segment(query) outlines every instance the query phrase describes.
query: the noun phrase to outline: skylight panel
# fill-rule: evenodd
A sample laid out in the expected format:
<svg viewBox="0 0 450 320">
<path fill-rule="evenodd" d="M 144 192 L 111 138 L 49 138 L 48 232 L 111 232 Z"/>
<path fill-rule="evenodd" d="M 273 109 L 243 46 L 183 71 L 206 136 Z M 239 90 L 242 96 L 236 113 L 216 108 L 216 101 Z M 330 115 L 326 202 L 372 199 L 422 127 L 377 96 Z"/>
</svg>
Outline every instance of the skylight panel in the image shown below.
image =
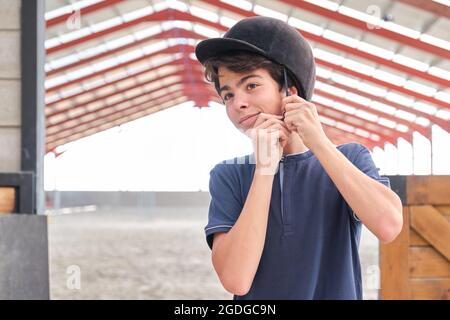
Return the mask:
<svg viewBox="0 0 450 320">
<path fill-rule="evenodd" d="M 422 71 L 426 71 L 429 67 L 429 65 L 421 61 L 414 59 L 408 57 L 400 54 L 395 54 L 392 59 L 394 62 Z"/>
<path fill-rule="evenodd" d="M 429 96 L 433 96 L 437 91 L 436 89 L 419 83 L 411 80 L 409 80 L 405 83 L 404 87 L 415 92 L 419 92 L 422 94 Z"/>
<path fill-rule="evenodd" d="M 329 78 L 332 76 L 332 70 L 324 68 L 317 66 L 316 67 L 316 76 L 328 79 Z"/>
<path fill-rule="evenodd" d="M 65 43 L 82 37 L 91 34 L 91 31 L 89 27 L 86 27 L 72 32 L 61 34 L 59 37 L 63 43 Z"/>
<path fill-rule="evenodd" d="M 360 41 L 357 47 L 359 50 L 378 56 L 387 59 L 392 59 L 392 58 L 395 54 L 395 53 L 391 51 L 368 43 L 364 41 Z"/>
<path fill-rule="evenodd" d="M 410 129 L 406 126 L 402 124 L 397 124 L 396 129 L 399 131 L 404 132 L 408 132 L 409 130 Z"/>
<path fill-rule="evenodd" d="M 379 111 L 392 115 L 396 112 L 397 109 L 393 107 L 386 104 L 375 101 L 372 101 L 370 105 L 370 107 Z"/>
<path fill-rule="evenodd" d="M 447 93 L 443 91 L 440 91 L 436 93 L 434 97 L 437 99 L 441 100 L 445 102 L 450 102 L 450 94 Z"/>
<path fill-rule="evenodd" d="M 190 10 L 191 14 L 195 16 L 200 17 L 209 21 L 216 22 L 220 21 L 219 20 L 219 16 L 215 13 L 211 11 L 206 10 L 202 8 L 194 6 L 190 6 Z"/>
<path fill-rule="evenodd" d="M 129 21 L 133 20 L 149 15 L 153 13 L 153 8 L 150 6 L 148 6 L 146 7 L 126 13 L 122 15 L 124 21 L 128 22 Z"/>
<path fill-rule="evenodd" d="M 316 57 L 325 60 L 336 65 L 341 65 L 345 60 L 345 58 L 339 55 L 334 54 L 330 52 L 318 48 L 314 48 L 316 49 L 313 49 L 315 58 Z"/>
<path fill-rule="evenodd" d="M 174 0 L 166 0 L 167 3 L 170 8 L 178 10 L 183 12 L 187 12 L 189 9 L 185 2 Z"/>
<path fill-rule="evenodd" d="M 378 121 L 378 123 L 389 128 L 394 129 L 397 124 L 396 122 L 380 117 Z"/>
<path fill-rule="evenodd" d="M 393 92 L 389 92 L 386 96 L 386 99 L 392 101 L 409 107 L 410 106 L 411 106 L 414 101 L 414 99 L 405 97 L 405 96 L 397 94 Z"/>
<path fill-rule="evenodd" d="M 237 23 L 237 20 L 235 20 L 225 16 L 221 16 L 220 19 L 220 24 L 228 28 L 231 28 L 233 25 Z"/>
<path fill-rule="evenodd" d="M 377 121 L 378 117 L 378 116 L 364 111 L 362 110 L 357 110 L 357 113 L 356 111 L 355 115 L 365 119 L 368 120 L 373 121 Z"/>
<path fill-rule="evenodd" d="M 205 26 L 196 24 L 194 27 L 194 31 L 209 38 L 215 38 L 220 36 L 220 33 L 213 29 Z"/>
<path fill-rule="evenodd" d="M 349 106 L 341 103 L 335 102 L 337 103 L 334 103 L 333 107 L 336 109 L 352 115 L 355 113 L 356 109 L 357 108 L 351 107 Z"/>
<path fill-rule="evenodd" d="M 334 41 L 340 43 L 344 44 L 351 47 L 355 47 L 359 44 L 359 40 L 356 39 L 351 37 L 346 36 L 340 33 L 338 33 L 328 29 L 323 32 L 323 37 Z M 323 30 L 324 29 L 320 28 L 321 29 Z"/>
<path fill-rule="evenodd" d="M 385 71 L 378 69 L 373 73 L 373 77 L 378 79 L 381 80 L 391 83 L 395 85 L 403 86 L 404 82 L 405 82 L 405 78 L 401 77 Z"/>
<path fill-rule="evenodd" d="M 364 106 L 368 106 L 370 104 L 371 100 L 368 98 L 361 96 L 358 94 L 351 92 L 347 92 L 346 96 L 345 94 L 345 99 L 358 103 Z"/>
<path fill-rule="evenodd" d="M 355 133 L 366 138 L 368 138 L 370 135 L 370 133 L 364 130 L 357 128 L 355 129 Z"/>
<path fill-rule="evenodd" d="M 421 40 L 424 42 L 434 45 L 434 46 L 438 46 L 447 50 L 450 48 L 450 42 L 447 41 L 443 39 L 437 38 L 433 36 L 427 34 L 423 34 L 420 36 L 420 40 Z"/>
<path fill-rule="evenodd" d="M 252 9 L 252 4 L 250 1 L 240 0 L 221 0 L 221 2 L 229 4 L 229 5 L 237 7 L 244 10 L 251 11 Z"/>
<path fill-rule="evenodd" d="M 117 17 L 110 19 L 91 25 L 90 27 L 92 31 L 97 32 L 116 26 L 122 23 L 123 21 L 121 16 L 119 17 Z"/>
<path fill-rule="evenodd" d="M 290 17 L 288 21 L 289 24 L 294 27 L 301 30 L 302 31 L 304 31 L 315 34 L 320 36 L 324 33 L 324 29 L 321 27 L 307 22 L 293 17 Z"/>
<path fill-rule="evenodd" d="M 426 103 L 418 101 L 417 101 L 411 106 L 415 109 L 419 111 L 424 112 L 431 115 L 435 114 L 437 109 L 436 107 Z"/>
<path fill-rule="evenodd" d="M 372 67 L 365 64 L 360 63 L 351 59 L 345 59 L 344 63 L 341 65 L 347 68 L 369 76 L 375 71 L 375 68 Z"/>
<path fill-rule="evenodd" d="M 337 73 L 333 73 L 331 76 L 331 78 L 332 80 L 345 85 L 349 87 L 356 88 L 358 87 L 360 81 L 356 79 L 351 78 Z"/>
<path fill-rule="evenodd" d="M 442 109 L 438 111 L 435 115 L 436 116 L 445 120 L 450 120 L 450 111 Z"/>
<path fill-rule="evenodd" d="M 396 116 L 403 119 L 410 121 L 414 121 L 417 116 L 415 114 L 408 112 L 407 112 L 403 110 L 397 110 L 395 114 L 395 116 Z"/>
<path fill-rule="evenodd" d="M 334 103 L 334 101 L 332 100 L 317 94 L 315 94 L 314 97 L 314 101 L 321 104 L 328 106 L 332 106 Z"/>
<path fill-rule="evenodd" d="M 316 88 L 339 97 L 345 97 L 345 96 L 347 92 L 344 90 L 333 86 L 322 82 L 317 81 L 315 87 Z"/>
<path fill-rule="evenodd" d="M 357 88 L 359 90 L 370 94 L 373 95 L 381 97 L 385 95 L 387 91 L 386 89 L 376 86 L 374 86 L 364 82 L 360 82 Z"/>
<path fill-rule="evenodd" d="M 255 5 L 254 8 L 254 12 L 259 15 L 273 18 L 278 19 L 283 21 L 287 21 L 287 15 L 284 14 L 278 11 L 273 10 L 262 6 L 260 5 Z"/>
<path fill-rule="evenodd" d="M 338 10 L 339 6 L 339 4 L 331 1 L 325 0 L 305 0 L 305 1 L 321 7 L 325 8 L 329 10 L 334 11 Z"/>
<path fill-rule="evenodd" d="M 430 120 L 427 119 L 422 117 L 417 117 L 415 121 L 418 124 L 422 126 L 426 127 L 430 125 Z"/>
</svg>

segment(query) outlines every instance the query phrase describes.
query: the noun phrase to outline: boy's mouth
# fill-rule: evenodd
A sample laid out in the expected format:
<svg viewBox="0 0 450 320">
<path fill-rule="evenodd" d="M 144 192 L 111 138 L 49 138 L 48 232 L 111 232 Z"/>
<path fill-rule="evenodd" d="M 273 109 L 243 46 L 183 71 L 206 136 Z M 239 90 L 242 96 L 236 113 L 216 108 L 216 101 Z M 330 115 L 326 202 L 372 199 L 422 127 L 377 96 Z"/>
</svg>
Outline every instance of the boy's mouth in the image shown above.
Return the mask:
<svg viewBox="0 0 450 320">
<path fill-rule="evenodd" d="M 260 112 L 250 115 L 248 115 L 243 117 L 239 120 L 239 124 L 240 124 L 249 119 L 255 116 L 259 115 Z"/>
<path fill-rule="evenodd" d="M 253 126 L 253 125 L 256 120 L 258 115 L 259 115 L 259 111 L 258 113 L 251 115 L 245 116 L 239 120 L 239 125 L 245 129 L 248 129 Z"/>
</svg>

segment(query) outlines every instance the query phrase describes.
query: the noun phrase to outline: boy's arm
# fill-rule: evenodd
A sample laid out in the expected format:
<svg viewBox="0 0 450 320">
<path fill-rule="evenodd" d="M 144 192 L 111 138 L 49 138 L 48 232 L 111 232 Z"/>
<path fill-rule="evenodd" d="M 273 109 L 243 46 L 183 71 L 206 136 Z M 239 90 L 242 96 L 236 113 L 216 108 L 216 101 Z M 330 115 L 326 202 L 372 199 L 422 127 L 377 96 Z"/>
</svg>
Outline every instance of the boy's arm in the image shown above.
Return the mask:
<svg viewBox="0 0 450 320">
<path fill-rule="evenodd" d="M 403 222 L 401 201 L 397 194 L 381 183 L 370 177 L 361 171 L 352 163 L 330 142 L 325 142 L 315 147 L 313 151 L 332 180 L 346 201 L 364 225 L 375 234 L 380 241 L 384 243 L 388 243 L 394 240 L 401 230 Z"/>
<path fill-rule="evenodd" d="M 317 157 L 327 173 L 349 205 L 361 221 L 365 225 L 376 235 L 381 242 L 387 243 L 393 241 L 400 232 L 402 228 L 403 221 L 401 200 L 394 192 L 379 182 L 366 175 L 351 163 L 334 145 L 328 138 L 323 131 L 315 105 L 296 95 L 292 95 L 283 99 L 282 104 L 285 111 L 285 122 L 291 130 L 296 131 L 304 143 Z"/>
<path fill-rule="evenodd" d="M 212 262 L 222 284 L 226 290 L 238 296 L 245 295 L 250 289 L 259 264 L 264 246 L 268 219 L 268 215 L 274 176 L 260 173 L 256 170 L 254 176 L 248 195 L 241 213 L 234 226 L 226 233 L 215 233 L 212 251 Z"/>
</svg>

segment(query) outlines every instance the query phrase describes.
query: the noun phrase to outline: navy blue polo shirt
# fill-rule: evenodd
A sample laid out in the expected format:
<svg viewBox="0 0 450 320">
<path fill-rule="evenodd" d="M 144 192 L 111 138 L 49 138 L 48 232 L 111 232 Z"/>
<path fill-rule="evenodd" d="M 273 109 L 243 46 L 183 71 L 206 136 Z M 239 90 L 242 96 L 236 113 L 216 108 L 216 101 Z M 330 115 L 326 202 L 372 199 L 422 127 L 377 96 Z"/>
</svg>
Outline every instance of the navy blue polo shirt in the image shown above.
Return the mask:
<svg viewBox="0 0 450 320">
<path fill-rule="evenodd" d="M 233 296 L 236 300 L 259 299 L 362 299 L 362 279 L 358 250 L 362 225 L 342 196 L 314 154 L 310 150 L 302 153 L 284 156 L 274 179 L 269 211 L 267 229 L 264 247 L 258 268 L 249 292 L 243 296 Z M 238 219 L 243 207 L 252 182 L 255 168 L 254 154 L 250 154 L 243 157 L 226 160 L 216 165 L 210 172 L 210 181 L 209 185 L 211 200 L 209 208 L 208 223 L 205 229 L 207 243 L 212 249 L 213 235 L 217 232 L 228 232 Z M 368 149 L 360 144 L 349 143 L 335 147 L 343 154 L 358 168 L 367 175 L 389 187 L 389 179 L 380 176 Z"/>
</svg>

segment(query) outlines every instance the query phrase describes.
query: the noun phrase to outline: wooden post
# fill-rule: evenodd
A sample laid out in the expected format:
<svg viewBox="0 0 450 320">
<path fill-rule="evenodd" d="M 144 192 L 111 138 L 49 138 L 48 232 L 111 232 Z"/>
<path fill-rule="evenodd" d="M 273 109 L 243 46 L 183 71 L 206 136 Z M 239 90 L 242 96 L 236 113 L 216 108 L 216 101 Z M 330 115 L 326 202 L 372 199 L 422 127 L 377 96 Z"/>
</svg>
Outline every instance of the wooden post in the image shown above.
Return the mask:
<svg viewBox="0 0 450 320">
<path fill-rule="evenodd" d="M 403 207 L 403 229 L 397 238 L 392 243 L 385 245 L 380 243 L 380 258 L 381 280 L 381 284 L 380 299 L 387 300 L 398 299 L 402 300 L 410 298 L 409 277 L 409 207 Z"/>
</svg>

